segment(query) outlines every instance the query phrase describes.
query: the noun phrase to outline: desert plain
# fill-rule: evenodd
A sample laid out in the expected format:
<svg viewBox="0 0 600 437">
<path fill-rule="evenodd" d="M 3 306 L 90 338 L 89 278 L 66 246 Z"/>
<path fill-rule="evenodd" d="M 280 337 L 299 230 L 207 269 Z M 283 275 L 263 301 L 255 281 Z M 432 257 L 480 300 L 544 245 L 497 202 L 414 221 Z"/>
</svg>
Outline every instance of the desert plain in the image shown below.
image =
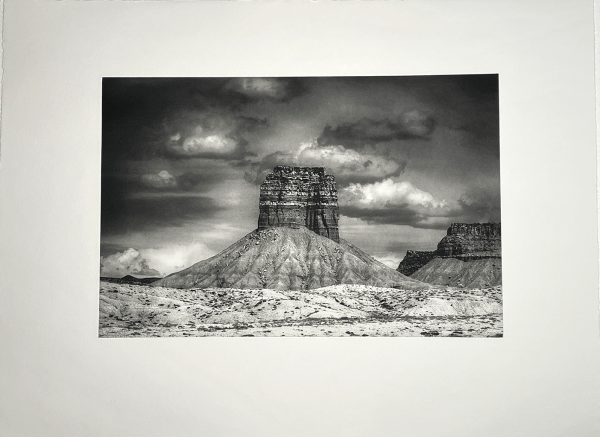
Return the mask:
<svg viewBox="0 0 600 437">
<path fill-rule="evenodd" d="M 310 290 L 299 291 L 263 289 L 178 289 L 141 284 L 121 283 L 102 280 L 100 286 L 99 337 L 106 338 L 129 337 L 202 337 L 210 336 L 229 337 L 282 337 L 304 337 L 384 336 L 407 337 L 502 337 L 503 330 L 501 286 L 473 289 L 429 285 L 407 290 L 361 285 L 342 284 Z"/>
</svg>

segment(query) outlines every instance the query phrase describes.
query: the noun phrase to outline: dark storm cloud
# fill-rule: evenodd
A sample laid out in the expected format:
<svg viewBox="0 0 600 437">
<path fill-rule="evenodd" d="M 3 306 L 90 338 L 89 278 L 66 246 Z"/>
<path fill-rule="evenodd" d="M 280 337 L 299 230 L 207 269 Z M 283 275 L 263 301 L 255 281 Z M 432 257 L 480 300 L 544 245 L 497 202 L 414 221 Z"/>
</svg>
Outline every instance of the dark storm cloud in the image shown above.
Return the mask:
<svg viewBox="0 0 600 437">
<path fill-rule="evenodd" d="M 348 205 L 340 208 L 340 214 L 344 215 L 348 217 L 357 218 L 371 224 L 382 224 L 405 225 L 423 229 L 446 229 L 456 216 L 457 211 L 449 211 L 445 214 L 428 214 L 427 212 L 412 208 L 410 205 L 388 206 L 369 209 Z"/>
<path fill-rule="evenodd" d="M 477 120 L 469 121 L 464 124 L 457 126 L 457 130 L 460 130 L 472 135 L 477 142 L 474 144 L 481 144 L 481 140 L 492 141 L 488 143 L 493 147 L 494 155 L 499 155 L 499 147 L 495 147 L 499 137 L 499 125 L 496 121 L 487 119 L 479 119 Z"/>
<path fill-rule="evenodd" d="M 484 199 L 480 201 L 469 203 L 461 198 L 458 207 L 445 209 L 444 211 L 435 212 L 414 208 L 409 205 L 400 205 L 371 208 L 362 208 L 352 205 L 340 206 L 340 214 L 350 217 L 360 219 L 368 223 L 377 224 L 407 225 L 416 228 L 445 230 L 454 222 L 469 223 L 500 223 L 500 205 L 492 200 Z"/>
<path fill-rule="evenodd" d="M 348 147 L 355 148 L 395 140 L 418 139 L 428 139 L 434 130 L 435 126 L 435 120 L 430 116 L 421 111 L 415 109 L 405 112 L 395 119 L 377 119 L 363 118 L 357 121 L 342 123 L 335 127 L 330 126 L 326 126 L 318 140 L 319 144 L 323 145 L 340 144 Z"/>
<path fill-rule="evenodd" d="M 452 129 L 463 131 L 473 135 L 473 141 L 468 141 L 463 144 L 474 152 L 472 153 L 499 156 L 499 76 L 495 74 L 475 74 L 467 75 L 408 77 L 403 79 L 404 86 L 412 93 L 427 101 L 435 102 L 437 109 L 436 113 L 440 114 L 438 122 Z"/>
<path fill-rule="evenodd" d="M 119 234 L 129 232 L 139 232 L 166 226 L 179 226 L 194 220 L 211 218 L 221 209 L 214 200 L 206 196 L 172 193 L 141 193 L 131 190 L 126 186 L 119 185 L 119 181 L 105 179 L 102 186 L 101 205 L 101 221 L 102 235 Z"/>
<path fill-rule="evenodd" d="M 110 162 L 122 159 L 140 159 L 161 155 L 162 145 L 167 139 L 163 127 L 164 122 L 182 112 L 213 111 L 217 108 L 226 107 L 234 110 L 242 106 L 240 99 L 230 95 L 219 96 L 219 91 L 227 81 L 222 79 L 208 79 L 200 81 L 192 79 L 125 78 L 103 78 L 103 100 L 102 111 L 103 125 L 102 140 L 103 162 Z"/>
<path fill-rule="evenodd" d="M 248 104 L 263 100 L 285 103 L 306 93 L 308 89 L 300 79 L 250 78 L 177 78 L 171 79 L 149 78 L 103 78 L 103 108 L 102 148 L 103 162 L 109 163 L 123 159 L 146 159 L 163 156 L 181 158 L 200 157 L 213 159 L 236 160 L 253 155 L 248 148 L 247 134 L 267 126 L 266 119 L 239 114 Z"/>
<path fill-rule="evenodd" d="M 397 206 L 393 208 L 387 208 L 367 209 L 349 205 L 340 208 L 340 214 L 353 218 L 358 218 L 370 223 L 389 224 L 400 224 L 411 225 L 419 221 L 423 217 L 419 217 L 418 213 L 410 209 L 407 205 L 401 206 Z"/>
<path fill-rule="evenodd" d="M 207 176 L 206 173 L 202 173 L 186 172 L 177 178 L 180 189 L 186 191 L 190 191 L 202 186 L 206 187 L 211 181 Z"/>
<path fill-rule="evenodd" d="M 500 191 L 495 187 L 479 187 L 468 190 L 458 201 L 460 208 L 461 214 L 464 218 L 466 222 L 488 222 L 497 223 L 501 222 L 501 212 Z"/>
</svg>

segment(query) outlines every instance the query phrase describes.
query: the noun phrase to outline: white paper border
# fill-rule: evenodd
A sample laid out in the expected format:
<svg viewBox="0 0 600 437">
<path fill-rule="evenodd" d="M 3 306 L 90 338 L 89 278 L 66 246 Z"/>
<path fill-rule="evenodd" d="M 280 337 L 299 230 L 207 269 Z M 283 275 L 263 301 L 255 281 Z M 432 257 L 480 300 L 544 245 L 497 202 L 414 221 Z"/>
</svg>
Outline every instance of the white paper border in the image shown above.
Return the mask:
<svg viewBox="0 0 600 437">
<path fill-rule="evenodd" d="M 389 436 L 530 436 L 595 435 L 599 432 L 598 275 L 595 167 L 593 10 L 591 1 L 498 1 L 312 2 L 275 3 L 50 2 L 10 0 L 5 4 L 2 145 L 0 176 L 0 356 L 0 434 L 8 436 L 206 435 L 215 436 Z M 111 340 L 97 339 L 100 163 L 100 79 L 104 76 L 250 76 L 451 74 L 500 73 L 504 304 L 504 339 L 417 338 L 259 339 L 226 338 Z"/>
</svg>

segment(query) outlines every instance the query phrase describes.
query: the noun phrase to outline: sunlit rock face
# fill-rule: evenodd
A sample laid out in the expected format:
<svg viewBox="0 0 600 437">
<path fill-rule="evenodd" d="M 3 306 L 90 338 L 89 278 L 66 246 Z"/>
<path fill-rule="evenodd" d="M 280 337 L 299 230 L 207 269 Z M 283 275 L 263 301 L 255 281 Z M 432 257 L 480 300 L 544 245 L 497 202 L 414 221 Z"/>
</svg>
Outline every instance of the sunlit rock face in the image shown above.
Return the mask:
<svg viewBox="0 0 600 437">
<path fill-rule="evenodd" d="M 260 193 L 258 231 L 273 227 L 287 227 L 296 228 L 305 227 L 321 236 L 329 238 L 335 242 L 339 242 L 339 231 L 338 226 L 339 212 L 337 190 L 334 176 L 325 174 L 325 167 L 303 167 L 277 166 L 272 173 L 268 174 L 261 186 Z"/>
</svg>

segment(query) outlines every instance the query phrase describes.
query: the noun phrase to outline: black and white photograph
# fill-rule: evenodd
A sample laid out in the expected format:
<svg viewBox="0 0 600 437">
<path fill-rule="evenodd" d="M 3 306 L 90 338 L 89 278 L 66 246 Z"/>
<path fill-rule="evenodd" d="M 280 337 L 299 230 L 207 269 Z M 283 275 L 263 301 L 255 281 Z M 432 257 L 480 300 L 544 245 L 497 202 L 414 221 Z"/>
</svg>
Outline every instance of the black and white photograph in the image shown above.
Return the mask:
<svg viewBox="0 0 600 437">
<path fill-rule="evenodd" d="M 597 437 L 600 433 L 599 225 L 598 218 L 598 58 L 599 0 L 222 1 L 74 1 L 2 0 L 0 167 L 0 437 L 390 437 Z"/>
<path fill-rule="evenodd" d="M 140 78 L 104 77 L 102 83 L 102 151 L 99 337 L 260 336 L 346 336 L 503 337 L 499 111 L 499 74 L 418 76 Z"/>
</svg>

